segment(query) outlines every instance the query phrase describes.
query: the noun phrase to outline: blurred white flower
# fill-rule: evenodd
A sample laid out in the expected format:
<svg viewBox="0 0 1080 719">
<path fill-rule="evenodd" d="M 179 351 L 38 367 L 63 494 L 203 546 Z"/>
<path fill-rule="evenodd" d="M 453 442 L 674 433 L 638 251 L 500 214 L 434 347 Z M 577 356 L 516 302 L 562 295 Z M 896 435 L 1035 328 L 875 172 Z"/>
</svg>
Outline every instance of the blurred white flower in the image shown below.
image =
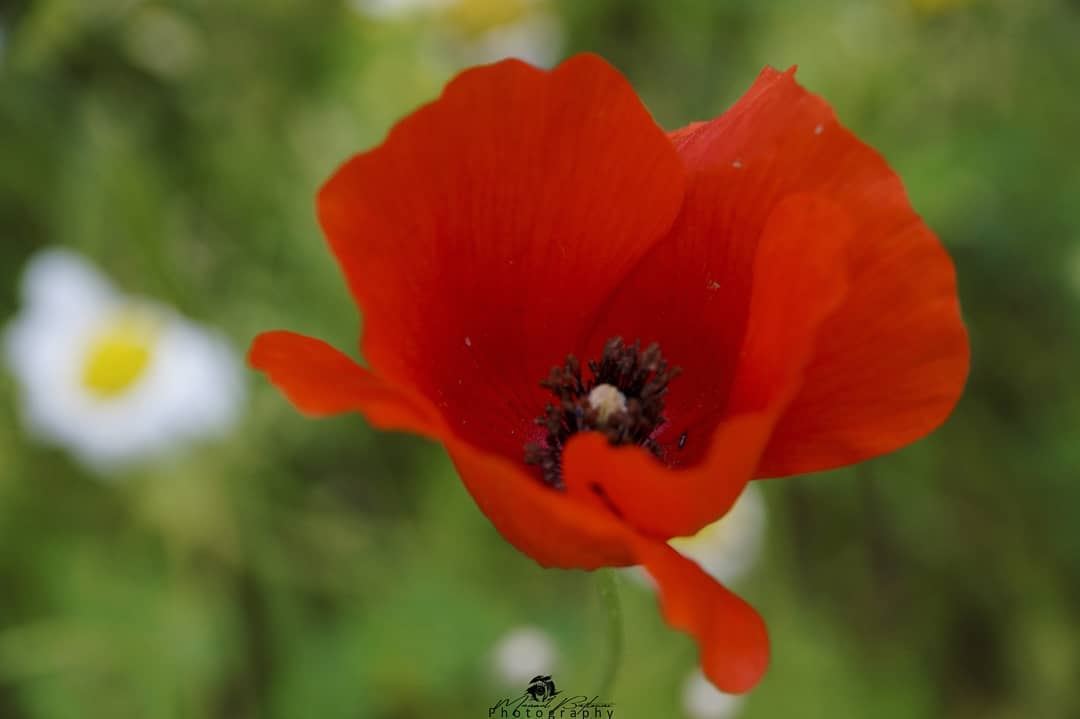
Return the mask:
<svg viewBox="0 0 1080 719">
<path fill-rule="evenodd" d="M 358 12 L 378 18 L 391 19 L 406 16 L 413 13 L 447 8 L 455 4 L 456 0 L 350 0 L 349 5 Z"/>
<path fill-rule="evenodd" d="M 557 660 L 557 649 L 554 642 L 547 633 L 535 627 L 529 626 L 521 626 L 507 632 L 495 645 L 492 652 L 492 667 L 496 676 L 507 685 L 524 687 L 530 680 L 539 675 L 549 675 L 553 673 Z"/>
<path fill-rule="evenodd" d="M 547 13 L 534 12 L 515 22 L 496 26 L 473 39 L 465 48 L 468 63 L 483 63 L 496 61 L 506 58 L 516 58 L 540 67 L 552 67 L 559 61 L 562 50 L 562 28 L 557 18 Z"/>
<path fill-rule="evenodd" d="M 766 523 L 765 503 L 760 490 L 756 484 L 750 483 L 730 511 L 718 521 L 707 526 L 691 537 L 673 539 L 670 543 L 680 553 L 695 561 L 709 574 L 722 583 L 729 584 L 738 580 L 756 562 L 762 547 Z"/>
<path fill-rule="evenodd" d="M 708 574 L 725 585 L 733 584 L 750 569 L 760 555 L 766 527 L 766 510 L 761 491 L 755 483 L 750 483 L 728 513 L 717 521 L 701 529 L 696 535 L 671 539 L 669 544 L 683 555 L 693 560 Z M 629 572 L 631 576 L 652 586 L 652 580 L 643 569 L 635 567 Z"/>
<path fill-rule="evenodd" d="M 141 5 L 133 12 L 127 26 L 126 43 L 128 54 L 137 65 L 154 74 L 167 79 L 180 77 L 194 68 L 205 54 L 204 42 L 196 26 L 181 13 L 160 5 Z"/>
<path fill-rule="evenodd" d="M 736 716 L 742 705 L 743 701 L 742 697 L 725 693 L 717 689 L 708 680 L 700 670 L 695 670 L 687 678 L 683 685 L 682 700 L 683 708 L 687 716 L 691 719 L 729 719 Z"/>
<path fill-rule="evenodd" d="M 562 26 L 547 0 L 350 0 L 350 5 L 358 12 L 380 20 L 429 19 L 436 20 L 441 44 L 455 63 L 480 64 L 512 57 L 543 67 L 554 66 L 562 51 Z"/>
<path fill-rule="evenodd" d="M 94 470 L 103 471 L 163 453 L 187 441 L 224 432 L 234 423 L 243 395 L 240 367 L 234 352 L 220 336 L 177 315 L 174 311 L 148 300 L 121 295 L 86 260 L 70 250 L 45 250 L 30 261 L 22 280 L 22 309 L 2 335 L 4 355 L 21 391 L 21 415 L 28 432 L 45 441 L 63 446 Z"/>
</svg>

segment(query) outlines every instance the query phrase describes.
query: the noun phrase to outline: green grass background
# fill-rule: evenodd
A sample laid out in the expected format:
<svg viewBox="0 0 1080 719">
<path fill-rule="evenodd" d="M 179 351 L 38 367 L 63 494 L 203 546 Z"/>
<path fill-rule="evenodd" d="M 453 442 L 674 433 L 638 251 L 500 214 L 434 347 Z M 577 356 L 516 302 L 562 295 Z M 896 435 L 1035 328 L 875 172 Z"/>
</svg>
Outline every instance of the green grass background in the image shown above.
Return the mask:
<svg viewBox="0 0 1080 719">
<path fill-rule="evenodd" d="M 1076 719 L 1080 712 L 1080 2 L 1062 0 L 565 0 L 552 6 L 566 32 L 565 52 L 597 50 L 625 72 L 663 126 L 670 128 L 718 114 L 747 88 L 762 65 L 798 65 L 801 82 L 830 99 L 844 122 L 883 152 L 906 181 L 913 203 L 954 255 L 974 353 L 969 389 L 951 421 L 927 441 L 856 469 L 766 483 L 770 525 L 765 556 L 741 589 L 767 616 L 774 642 L 774 667 L 744 706 L 745 719 Z M 414 438 L 374 433 L 359 417 L 306 421 L 254 374 L 247 411 L 235 434 L 191 450 L 178 462 L 103 482 L 20 431 L 13 379 L 0 373 L 0 718 L 252 717 L 381 719 L 478 718 L 505 690 L 488 671 L 491 644 L 511 626 L 536 623 L 557 638 L 562 658 L 557 679 L 586 691 L 603 676 L 609 639 L 595 575 L 543 570 L 502 541 L 469 499 L 440 448 Z M 353 348 L 359 320 L 313 219 L 313 192 L 345 156 L 379 142 L 394 120 L 434 95 L 457 69 L 445 27 L 429 19 L 377 21 L 330 0 L 23 0 L 0 2 L 0 319 L 14 314 L 20 267 L 41 246 L 70 245 L 94 259 L 126 290 L 165 299 L 196 319 L 221 327 L 241 349 L 261 329 L 290 326 Z M 663 626 L 650 593 L 623 583 L 627 649 L 612 697 L 621 719 L 679 717 L 679 686 L 696 659 L 689 639 Z"/>
</svg>

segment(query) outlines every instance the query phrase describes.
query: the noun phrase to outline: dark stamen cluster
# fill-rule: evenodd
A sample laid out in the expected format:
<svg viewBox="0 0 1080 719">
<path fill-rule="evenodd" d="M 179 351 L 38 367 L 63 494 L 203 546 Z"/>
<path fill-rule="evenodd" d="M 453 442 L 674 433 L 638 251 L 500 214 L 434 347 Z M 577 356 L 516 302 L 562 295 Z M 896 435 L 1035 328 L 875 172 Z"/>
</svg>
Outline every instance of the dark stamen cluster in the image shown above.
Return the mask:
<svg viewBox="0 0 1080 719">
<path fill-rule="evenodd" d="M 582 431 L 598 431 L 604 434 L 612 445 L 636 444 L 645 447 L 657 456 L 662 456 L 662 449 L 651 436 L 664 422 L 664 400 L 669 384 L 681 371 L 678 367 L 670 368 L 656 343 L 642 351 L 640 340 L 627 346 L 619 336 L 606 341 L 601 359 L 587 362 L 592 378 L 583 381 L 580 361 L 568 354 L 564 366 L 552 368 L 547 378 L 539 384 L 555 396 L 557 402 L 548 404 L 543 415 L 535 422 L 546 429 L 544 444 L 530 443 L 525 446 L 525 463 L 539 467 L 545 483 L 559 489 L 563 488 L 561 458 L 564 445 L 572 435 Z M 626 397 L 626 409 L 611 414 L 602 422 L 598 411 L 590 405 L 589 394 L 595 387 L 605 384 L 614 387 Z"/>
</svg>

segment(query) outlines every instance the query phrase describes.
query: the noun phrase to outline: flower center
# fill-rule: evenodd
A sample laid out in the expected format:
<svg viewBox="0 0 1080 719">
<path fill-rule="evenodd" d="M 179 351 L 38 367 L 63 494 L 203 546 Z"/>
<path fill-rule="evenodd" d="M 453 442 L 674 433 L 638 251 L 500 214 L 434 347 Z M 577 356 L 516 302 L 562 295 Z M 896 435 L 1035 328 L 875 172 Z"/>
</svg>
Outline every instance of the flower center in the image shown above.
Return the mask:
<svg viewBox="0 0 1080 719">
<path fill-rule="evenodd" d="M 563 366 L 553 368 L 541 385 L 555 396 L 557 402 L 548 404 L 536 423 L 546 429 L 545 442 L 525 444 L 525 463 L 538 467 L 546 484 L 558 489 L 564 488 L 561 459 L 564 445 L 572 435 L 582 431 L 600 431 L 607 437 L 611 445 L 633 444 L 644 447 L 660 458 L 664 453 L 652 436 L 664 422 L 664 400 L 669 384 L 681 371 L 678 367 L 670 368 L 656 343 L 643 350 L 639 340 L 627 346 L 619 336 L 606 341 L 600 361 L 590 360 L 587 365 L 592 377 L 583 380 L 580 362 L 572 355 L 568 355 Z"/>
<path fill-rule="evenodd" d="M 154 323 L 146 317 L 124 314 L 114 319 L 94 336 L 87 349 L 82 368 L 81 381 L 84 388 L 93 395 L 103 399 L 113 399 L 127 391 L 143 376 L 151 361 L 157 332 Z"/>
</svg>

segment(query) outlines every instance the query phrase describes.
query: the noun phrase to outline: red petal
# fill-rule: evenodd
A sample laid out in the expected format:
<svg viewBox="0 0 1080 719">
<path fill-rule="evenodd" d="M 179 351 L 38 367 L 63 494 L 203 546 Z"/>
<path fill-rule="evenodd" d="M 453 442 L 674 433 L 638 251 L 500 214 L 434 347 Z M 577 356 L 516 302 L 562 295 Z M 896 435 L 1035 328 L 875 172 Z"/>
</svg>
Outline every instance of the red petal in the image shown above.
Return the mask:
<svg viewBox="0 0 1080 719">
<path fill-rule="evenodd" d="M 735 147 L 720 146 L 743 115 L 741 107 L 763 92 L 760 81 L 732 110 L 711 123 L 695 123 L 670 135 L 686 162 L 689 176 L 682 212 L 667 238 L 655 245 L 612 296 L 590 339 L 593 348 L 611 336 L 659 342 L 667 358 L 685 371 L 673 385 L 667 403 L 668 429 L 665 436 L 670 444 L 683 430 L 707 430 L 724 416 L 746 329 L 756 253 L 768 216 L 787 193 L 773 191 L 789 180 L 778 169 L 746 154 L 746 145 L 759 151 L 772 149 L 771 137 L 758 138 L 753 124 L 739 125 L 741 134 L 731 136 Z M 688 445 L 683 455 L 686 462 L 698 462 L 706 447 L 701 441 Z M 716 139 L 703 147 L 692 141 L 703 136 Z"/>
<path fill-rule="evenodd" d="M 848 253 L 850 266 L 846 301 L 824 325 L 801 390 L 778 424 L 758 470 L 760 477 L 799 473 L 849 464 L 899 448 L 930 432 L 946 418 L 959 398 L 968 369 L 969 353 L 966 333 L 961 322 L 952 262 L 934 235 L 912 210 L 901 182 L 882 157 L 839 124 L 828 103 L 797 85 L 792 74 L 765 70 L 749 93 L 717 121 L 686 129 L 674 137 L 689 165 L 704 173 L 719 172 L 731 175 L 731 163 L 739 161 L 742 178 L 727 200 L 740 206 L 740 225 L 751 226 L 762 221 L 767 207 L 788 193 L 808 191 L 824 195 L 842 207 L 853 219 L 854 232 Z"/>
<path fill-rule="evenodd" d="M 587 55 L 573 58 L 549 73 L 512 60 L 466 71 L 448 85 L 442 96 L 398 124 L 381 147 L 353 158 L 326 184 L 319 197 L 319 217 L 365 315 L 363 351 L 375 373 L 396 384 L 414 386 L 441 410 L 454 431 L 476 445 L 520 461 L 523 444 L 537 433 L 532 422 L 549 399 L 538 383 L 568 352 L 580 352 L 585 321 L 630 267 L 671 226 L 682 199 L 684 167 L 667 137 L 654 123 L 625 80 L 600 58 Z"/>
<path fill-rule="evenodd" d="M 667 545 L 639 540 L 637 547 L 638 557 L 660 587 L 662 612 L 670 624 L 691 634 L 698 643 L 702 668 L 707 677 L 722 691 L 736 693 L 748 692 L 765 673 L 769 662 L 769 641 L 765 624 L 759 615 L 750 605 L 705 574 L 696 564 L 680 555 Z"/>
<path fill-rule="evenodd" d="M 564 453 L 564 476 L 569 493 L 580 499 L 599 494 L 612 508 L 638 530 L 659 538 L 690 535 L 727 512 L 752 476 L 777 418 L 801 384 L 803 367 L 812 355 L 821 325 L 845 298 L 847 269 L 846 256 L 852 224 L 836 204 L 814 196 L 794 195 L 776 206 L 763 233 L 754 262 L 746 332 L 738 361 L 731 371 L 736 381 L 728 404 L 730 413 L 715 429 L 700 428 L 686 440 L 702 448 L 694 462 L 684 462 L 675 442 L 667 444 L 666 459 L 674 468 L 667 467 L 640 448 L 611 448 L 601 436 L 591 433 L 572 438 Z M 672 398 L 683 390 L 681 376 L 672 384 Z"/>
<path fill-rule="evenodd" d="M 539 483 L 519 465 L 451 438 L 445 441 L 464 482 L 482 510 L 508 541 L 543 565 L 585 569 L 641 563 L 647 567 L 660 586 L 663 610 L 670 624 L 691 633 L 700 644 L 703 669 L 718 686 L 730 692 L 746 691 L 759 679 L 767 663 L 768 647 L 764 626 L 754 610 L 665 545 L 643 539 L 601 506 L 580 503 Z M 257 337 L 250 354 L 251 364 L 265 373 L 303 411 L 321 416 L 351 410 L 362 411 L 373 423 L 386 428 L 405 429 L 429 435 L 446 434 L 437 421 L 432 421 L 425 402 L 388 386 L 321 341 L 285 332 L 269 332 Z"/>
<path fill-rule="evenodd" d="M 249 364 L 267 374 L 272 382 L 303 412 L 316 416 L 326 416 L 351 411 L 361 411 L 373 425 L 383 428 L 410 431 L 429 436 L 438 436 L 441 432 L 441 421 L 428 402 L 409 390 L 390 386 L 366 371 L 345 355 L 320 340 L 284 331 L 262 333 L 255 339 L 249 354 Z"/>
<path fill-rule="evenodd" d="M 520 466 L 450 438 L 448 450 L 475 501 L 507 540 L 544 566 L 588 569 L 641 563 L 647 567 L 660 586 L 664 614 L 672 625 L 693 634 L 701 647 L 703 669 L 718 686 L 730 692 L 745 691 L 763 674 L 769 647 L 762 622 L 754 610 L 665 545 L 641 539 L 606 510 L 578 502 L 539 483 Z M 321 341 L 285 332 L 268 332 L 257 337 L 250 354 L 250 364 L 263 371 L 303 411 L 322 416 L 356 409 L 378 426 L 435 435 L 444 432 L 430 417 L 424 401 L 389 387 L 336 350 Z"/>
<path fill-rule="evenodd" d="M 279 330 L 258 335 L 248 356 L 252 366 L 267 373 L 271 381 L 302 411 L 319 417 L 353 411 L 363 413 L 372 424 L 387 429 L 407 430 L 443 440 L 462 478 L 478 505 L 509 542 L 545 566 L 586 569 L 637 563 L 630 549 L 634 533 L 602 507 L 583 505 L 547 487 L 530 474 L 521 461 L 512 462 L 475 448 L 451 435 L 427 401 L 408 390 L 390 386 L 323 341 Z"/>
<path fill-rule="evenodd" d="M 640 537 L 599 504 L 581 503 L 543 486 L 521 470 L 521 466 L 460 443 L 451 445 L 449 450 L 462 478 L 480 507 L 506 539 L 544 566 L 587 569 L 642 563 L 659 585 L 663 615 L 672 626 L 690 633 L 698 644 L 704 673 L 722 690 L 734 693 L 749 691 L 766 671 L 770 647 L 764 622 L 755 610 L 665 543 Z M 581 440 L 596 440 L 596 434 L 587 434 Z"/>
<path fill-rule="evenodd" d="M 704 673 L 721 689 L 733 693 L 749 691 L 764 674 L 769 659 L 769 642 L 764 623 L 755 610 L 664 543 L 640 537 L 602 507 L 581 503 L 541 485 L 518 465 L 459 443 L 448 448 L 463 480 L 483 511 L 507 540 L 545 566 L 589 569 L 642 563 L 658 583 L 664 617 L 673 626 L 691 634 L 698 644 Z"/>
<path fill-rule="evenodd" d="M 542 484 L 520 461 L 514 462 L 479 450 L 463 442 L 450 442 L 448 450 L 464 483 L 478 505 L 508 542 L 544 566 L 551 567 L 592 569 L 607 566 L 623 566 L 637 563 L 632 552 L 633 531 L 602 507 L 579 502 Z"/>
</svg>

